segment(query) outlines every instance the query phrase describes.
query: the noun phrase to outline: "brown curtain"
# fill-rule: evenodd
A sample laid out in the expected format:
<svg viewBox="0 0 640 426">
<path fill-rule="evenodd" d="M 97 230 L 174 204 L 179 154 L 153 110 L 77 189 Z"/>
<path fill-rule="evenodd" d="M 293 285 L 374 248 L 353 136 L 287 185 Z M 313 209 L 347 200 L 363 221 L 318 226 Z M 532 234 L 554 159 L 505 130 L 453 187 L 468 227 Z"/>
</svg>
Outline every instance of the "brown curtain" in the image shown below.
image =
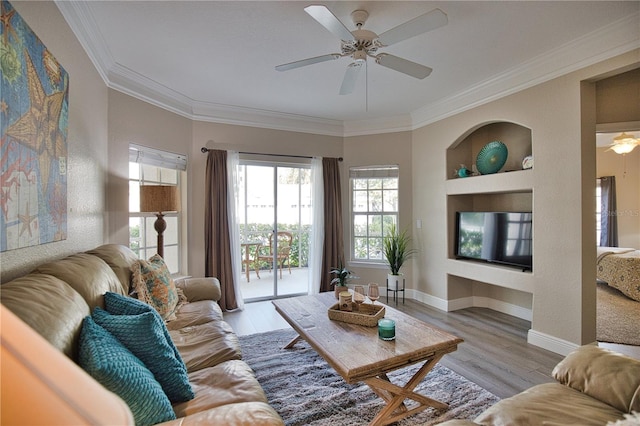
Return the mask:
<svg viewBox="0 0 640 426">
<path fill-rule="evenodd" d="M 599 245 L 605 247 L 618 247 L 618 235 L 617 210 L 616 184 L 615 180 L 615 176 L 607 176 L 601 178 L 601 235 Z"/>
<path fill-rule="evenodd" d="M 321 271 L 322 275 L 320 286 L 320 292 L 332 291 L 332 287 L 330 283 L 332 278 L 329 272 L 331 269 L 345 264 L 344 259 L 343 232 L 341 188 L 339 164 L 339 159 L 335 158 L 322 158 L 323 172 L 324 196 L 324 241 L 322 267 Z"/>
<path fill-rule="evenodd" d="M 224 311 L 237 309 L 238 305 L 234 289 L 233 274 L 231 255 L 231 237 L 229 231 L 229 221 L 227 205 L 229 198 L 227 172 L 227 152 L 220 150 L 209 150 L 206 166 L 205 199 L 205 276 L 219 278 L 222 296 L 218 303 Z"/>
</svg>

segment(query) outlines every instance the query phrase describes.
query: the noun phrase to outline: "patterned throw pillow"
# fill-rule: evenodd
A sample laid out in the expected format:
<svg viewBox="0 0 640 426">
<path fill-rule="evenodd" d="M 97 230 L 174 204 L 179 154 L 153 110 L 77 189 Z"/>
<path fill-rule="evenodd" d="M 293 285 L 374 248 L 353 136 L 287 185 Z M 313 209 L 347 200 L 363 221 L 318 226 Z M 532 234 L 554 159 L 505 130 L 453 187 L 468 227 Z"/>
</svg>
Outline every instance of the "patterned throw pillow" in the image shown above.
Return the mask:
<svg viewBox="0 0 640 426">
<path fill-rule="evenodd" d="M 173 345 L 169 345 L 166 339 L 164 331 L 166 327 L 157 314 L 148 312 L 137 315 L 113 315 L 96 306 L 93 313 L 92 317 L 96 323 L 104 328 L 114 336 L 143 363 L 153 374 L 172 403 L 183 402 L 193 399 L 195 395 L 190 385 L 186 367 L 182 359 L 177 359 L 174 352 Z"/>
<path fill-rule="evenodd" d="M 84 319 L 80 335 L 79 358 L 79 365 L 105 387 L 120 396 L 127 404 L 132 412 L 136 425 L 151 425 L 175 419 L 176 417 L 169 400 L 152 374 L 141 361 L 137 358 L 106 330 L 95 323 L 90 316 Z"/>
<path fill-rule="evenodd" d="M 105 310 L 109 313 L 115 315 L 137 315 L 151 312 L 160 322 L 164 323 L 157 311 L 147 304 L 132 297 L 124 296 L 117 293 L 107 292 L 104 296 Z M 166 326 L 163 326 L 164 335 L 168 345 L 172 348 L 176 358 L 182 363 L 184 363 L 178 350 L 172 340 Z"/>
<path fill-rule="evenodd" d="M 156 254 L 147 261 L 140 259 L 132 266 L 133 270 L 133 280 L 134 286 L 138 294 L 138 298 L 155 308 L 164 320 L 168 320 L 173 319 L 175 311 L 179 301 L 178 293 L 174 282 L 171 277 L 168 269 L 162 257 Z"/>
</svg>

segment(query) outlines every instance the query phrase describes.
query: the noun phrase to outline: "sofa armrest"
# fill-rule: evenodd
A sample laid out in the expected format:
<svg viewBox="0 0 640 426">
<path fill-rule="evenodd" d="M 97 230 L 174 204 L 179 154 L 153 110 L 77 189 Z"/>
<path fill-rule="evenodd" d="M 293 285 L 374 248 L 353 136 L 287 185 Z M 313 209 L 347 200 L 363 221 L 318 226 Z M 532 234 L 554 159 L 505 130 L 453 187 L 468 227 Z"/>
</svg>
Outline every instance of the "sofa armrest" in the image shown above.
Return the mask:
<svg viewBox="0 0 640 426">
<path fill-rule="evenodd" d="M 555 367 L 552 373 L 555 379 L 559 382 L 605 403 L 623 412 L 640 411 L 640 361 L 609 350 L 595 346 L 582 346 L 571 353 Z"/>
<path fill-rule="evenodd" d="M 218 301 L 221 297 L 220 283 L 218 279 L 213 277 L 208 277 L 204 278 L 187 278 L 175 280 L 176 286 L 181 289 L 189 302 L 194 302 L 204 300 L 209 300 Z"/>
</svg>

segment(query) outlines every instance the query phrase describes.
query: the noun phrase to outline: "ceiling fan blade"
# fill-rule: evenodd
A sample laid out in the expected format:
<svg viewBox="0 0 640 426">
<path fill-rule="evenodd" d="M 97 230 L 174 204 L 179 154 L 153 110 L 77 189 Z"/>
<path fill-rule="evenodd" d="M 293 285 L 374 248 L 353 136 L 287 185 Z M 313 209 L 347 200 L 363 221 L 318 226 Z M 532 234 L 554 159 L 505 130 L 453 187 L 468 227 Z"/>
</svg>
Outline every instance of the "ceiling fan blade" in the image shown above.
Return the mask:
<svg viewBox="0 0 640 426">
<path fill-rule="evenodd" d="M 344 41 L 354 40 L 354 37 L 344 24 L 324 5 L 310 5 L 304 9 L 308 14 L 329 31 Z"/>
<path fill-rule="evenodd" d="M 362 67 L 365 62 L 363 61 L 358 61 L 352 63 L 347 67 L 340 90 L 339 95 L 347 95 L 353 92 L 359 74 Z"/>
<path fill-rule="evenodd" d="M 419 79 L 423 79 L 431 74 L 432 69 L 423 65 L 389 54 L 380 54 L 376 56 L 376 63 L 377 63 L 383 66 L 400 72 Z"/>
<path fill-rule="evenodd" d="M 334 53 L 333 54 L 329 54 L 297 61 L 285 64 L 282 64 L 275 67 L 276 71 L 285 71 L 309 65 L 336 59 L 340 58 L 343 55 Z"/>
<path fill-rule="evenodd" d="M 379 35 L 378 40 L 383 46 L 388 46 L 441 27 L 448 23 L 447 15 L 439 9 L 435 9 L 395 27 Z"/>
</svg>

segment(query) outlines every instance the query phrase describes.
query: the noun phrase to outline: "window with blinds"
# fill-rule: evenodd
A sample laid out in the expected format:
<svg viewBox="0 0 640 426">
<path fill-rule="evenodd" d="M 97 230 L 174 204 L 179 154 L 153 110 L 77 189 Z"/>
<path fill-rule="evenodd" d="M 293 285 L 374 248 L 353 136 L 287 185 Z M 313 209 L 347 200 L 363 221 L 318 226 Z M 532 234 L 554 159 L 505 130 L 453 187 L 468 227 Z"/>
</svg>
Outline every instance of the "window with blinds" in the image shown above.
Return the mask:
<svg viewBox="0 0 640 426">
<path fill-rule="evenodd" d="M 398 210 L 399 168 L 395 165 L 383 166 L 355 167 L 349 170 L 351 202 L 351 209 L 352 260 L 360 261 L 383 262 L 383 239 L 390 226 L 398 223 Z"/>
<path fill-rule="evenodd" d="M 131 144 L 129 148 L 129 218 L 130 248 L 141 258 L 148 259 L 157 252 L 157 234 L 154 228 L 156 217 L 153 213 L 140 213 L 140 185 L 174 185 L 179 187 L 181 192 L 186 191 L 186 179 L 181 179 L 182 172 L 186 171 L 187 165 L 187 156 Z M 181 226 L 181 212 L 165 213 L 164 218 L 168 226 L 163 234 L 164 238 L 164 260 L 172 275 L 181 272 Z"/>
</svg>

